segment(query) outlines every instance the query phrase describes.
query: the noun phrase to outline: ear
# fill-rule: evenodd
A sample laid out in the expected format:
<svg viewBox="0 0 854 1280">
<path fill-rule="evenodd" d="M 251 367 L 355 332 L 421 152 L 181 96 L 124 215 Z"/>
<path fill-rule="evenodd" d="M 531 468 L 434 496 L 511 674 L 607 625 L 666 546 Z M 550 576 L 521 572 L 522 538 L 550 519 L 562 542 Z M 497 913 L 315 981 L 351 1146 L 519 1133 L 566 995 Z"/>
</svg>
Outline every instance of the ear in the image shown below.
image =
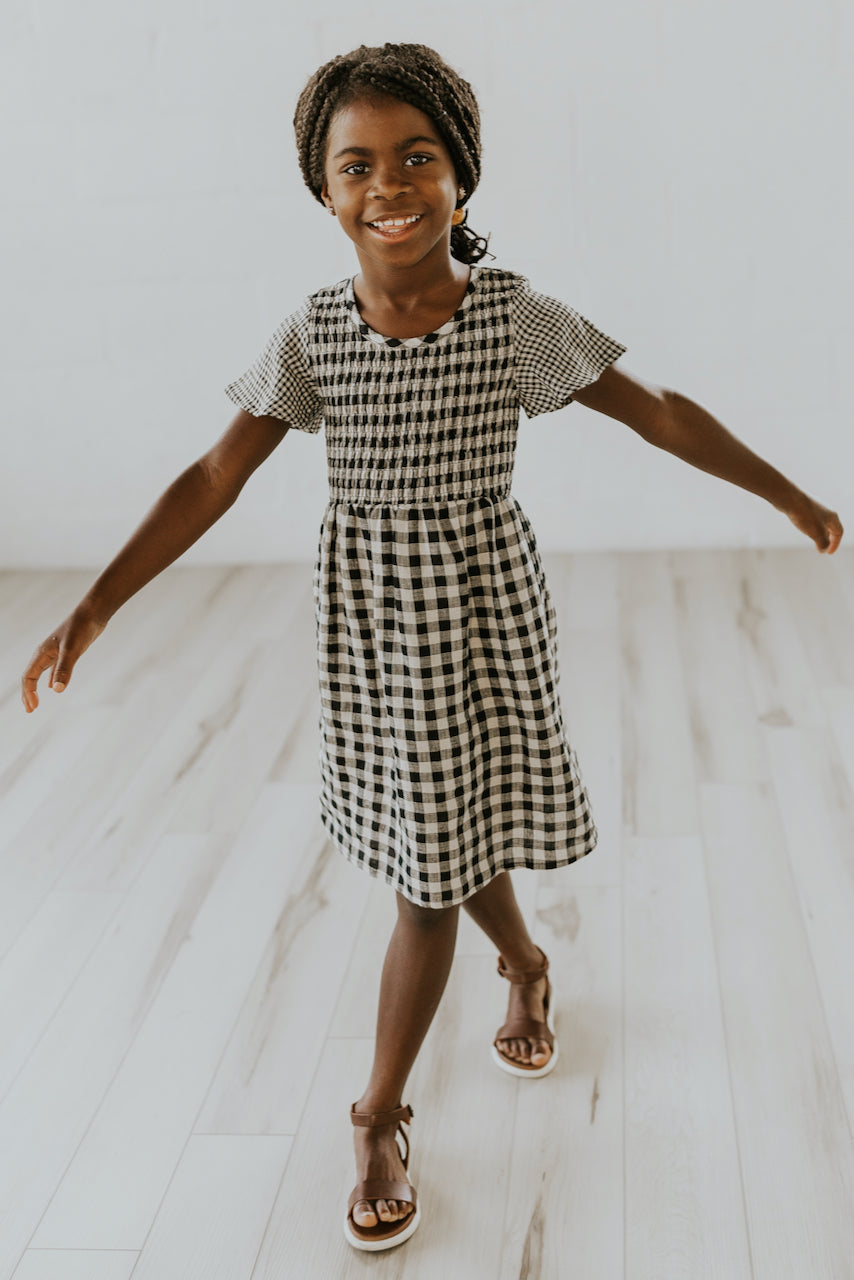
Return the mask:
<svg viewBox="0 0 854 1280">
<path fill-rule="evenodd" d="M 327 208 L 332 208 L 332 201 L 329 192 L 327 183 L 324 181 L 323 185 L 321 188 L 321 197 Z"/>
</svg>

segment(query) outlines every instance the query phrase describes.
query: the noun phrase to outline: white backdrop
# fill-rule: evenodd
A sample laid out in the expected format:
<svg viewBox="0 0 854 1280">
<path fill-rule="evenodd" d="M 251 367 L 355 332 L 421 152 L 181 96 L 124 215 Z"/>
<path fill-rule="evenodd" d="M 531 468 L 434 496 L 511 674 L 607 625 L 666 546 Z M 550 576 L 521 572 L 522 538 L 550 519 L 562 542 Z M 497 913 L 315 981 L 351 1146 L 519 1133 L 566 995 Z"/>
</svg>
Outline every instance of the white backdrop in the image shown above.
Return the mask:
<svg viewBox="0 0 854 1280">
<path fill-rule="evenodd" d="M 412 40 L 431 44 L 474 85 L 483 114 L 484 177 L 470 207 L 470 224 L 490 238 L 496 265 L 523 271 L 538 290 L 562 298 L 628 347 L 624 367 L 691 396 L 810 493 L 845 516 L 854 506 L 854 457 L 845 366 L 852 346 L 852 203 L 854 7 L 831 0 L 550 0 L 440 0 L 413 6 L 376 0 L 370 8 L 329 0 L 302 5 L 259 0 L 3 0 L 2 107 L 2 357 L 5 413 L 0 501 L 0 566 L 104 566 L 168 483 L 222 433 L 235 411 L 221 389 L 253 360 L 275 327 L 308 293 L 359 269 L 349 241 L 302 185 L 290 124 L 298 91 L 318 64 L 361 43 Z M 575 405 L 553 416 L 521 421 L 514 493 L 530 517 L 543 550 L 807 544 L 785 518 L 764 502 L 675 460 L 614 421 Z M 313 558 L 326 495 L 324 438 L 292 432 L 250 481 L 234 509 L 184 558 L 191 563 Z"/>
</svg>

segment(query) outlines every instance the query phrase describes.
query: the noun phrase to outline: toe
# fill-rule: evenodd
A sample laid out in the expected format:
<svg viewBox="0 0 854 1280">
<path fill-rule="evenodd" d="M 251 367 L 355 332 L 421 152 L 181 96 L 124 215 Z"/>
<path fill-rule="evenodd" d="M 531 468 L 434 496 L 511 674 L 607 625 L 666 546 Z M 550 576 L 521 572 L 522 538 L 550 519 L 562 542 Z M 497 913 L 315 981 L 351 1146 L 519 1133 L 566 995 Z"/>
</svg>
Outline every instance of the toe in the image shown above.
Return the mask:
<svg viewBox="0 0 854 1280">
<path fill-rule="evenodd" d="M 360 1226 L 368 1228 L 376 1225 L 377 1221 L 377 1217 L 370 1201 L 363 1200 L 357 1202 L 353 1209 L 353 1217 L 355 1222 Z"/>
<path fill-rule="evenodd" d="M 534 1066 L 543 1066 L 549 1059 L 551 1052 L 546 1042 L 539 1040 L 534 1042 L 531 1054 L 531 1061 Z"/>
</svg>

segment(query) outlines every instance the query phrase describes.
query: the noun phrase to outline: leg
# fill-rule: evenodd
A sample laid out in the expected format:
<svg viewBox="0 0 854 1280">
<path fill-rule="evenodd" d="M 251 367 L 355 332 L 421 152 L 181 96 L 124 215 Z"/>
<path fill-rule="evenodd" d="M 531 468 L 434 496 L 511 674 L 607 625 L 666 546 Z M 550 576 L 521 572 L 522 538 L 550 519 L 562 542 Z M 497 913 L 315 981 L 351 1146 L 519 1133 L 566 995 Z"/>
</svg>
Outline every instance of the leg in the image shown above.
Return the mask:
<svg viewBox="0 0 854 1280">
<path fill-rule="evenodd" d="M 470 897 L 462 904 L 470 916 L 487 935 L 503 956 L 506 967 L 517 973 L 541 966 L 542 958 L 531 938 L 517 902 L 509 873 L 502 872 L 480 891 Z M 543 1001 L 547 988 L 547 979 L 543 978 L 530 986 L 511 984 L 507 1020 L 521 1013 L 542 1021 L 544 1015 Z M 547 1043 L 541 1040 L 517 1039 L 498 1042 L 502 1052 L 509 1057 L 538 1066 L 543 1066 L 551 1054 Z"/>
<path fill-rule="evenodd" d="M 387 1110 L 401 1105 L 404 1086 L 443 993 L 452 964 L 459 916 L 458 905 L 441 909 L 419 907 L 397 894 L 398 919 L 389 942 L 381 978 L 374 1061 L 368 1086 L 355 1107 L 360 1112 Z M 395 1139 L 396 1125 L 373 1127 L 353 1127 L 358 1179 L 387 1178 L 406 1180 L 406 1175 Z M 410 1211 L 409 1203 L 379 1200 L 375 1202 L 365 1200 L 354 1206 L 354 1219 L 360 1226 L 372 1227 L 378 1219 L 392 1222 Z"/>
</svg>

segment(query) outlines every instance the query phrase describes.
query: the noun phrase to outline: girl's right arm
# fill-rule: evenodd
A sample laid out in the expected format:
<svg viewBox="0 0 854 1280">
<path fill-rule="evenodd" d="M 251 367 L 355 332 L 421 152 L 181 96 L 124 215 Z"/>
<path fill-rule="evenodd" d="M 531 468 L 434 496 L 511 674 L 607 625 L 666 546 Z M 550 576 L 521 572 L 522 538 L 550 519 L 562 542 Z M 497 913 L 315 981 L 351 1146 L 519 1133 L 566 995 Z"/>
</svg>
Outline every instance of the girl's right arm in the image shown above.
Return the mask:
<svg viewBox="0 0 854 1280">
<path fill-rule="evenodd" d="M 38 706 L 37 682 L 44 671 L 51 667 L 49 686 L 60 692 L 69 682 L 77 660 L 105 628 L 110 618 L 126 601 L 186 551 L 231 507 L 252 472 L 267 458 L 289 429 L 286 423 L 269 416 L 256 417 L 241 409 L 219 441 L 171 483 L 125 546 L 109 564 L 65 621 L 39 646 L 22 678 L 22 701 L 28 714 Z"/>
</svg>

